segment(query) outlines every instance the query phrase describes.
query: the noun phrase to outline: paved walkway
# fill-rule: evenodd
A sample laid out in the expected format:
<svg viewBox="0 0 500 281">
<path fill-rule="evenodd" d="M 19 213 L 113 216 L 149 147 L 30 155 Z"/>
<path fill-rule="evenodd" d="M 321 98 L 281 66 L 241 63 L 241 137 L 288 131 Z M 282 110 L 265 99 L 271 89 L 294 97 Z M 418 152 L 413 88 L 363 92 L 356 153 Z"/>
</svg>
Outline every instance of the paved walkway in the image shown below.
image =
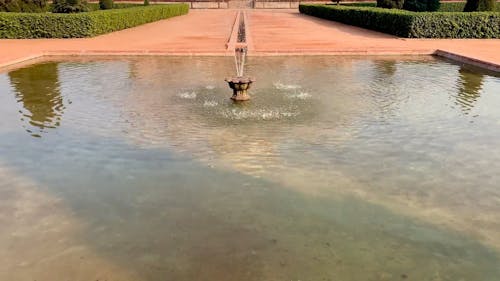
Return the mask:
<svg viewBox="0 0 500 281">
<path fill-rule="evenodd" d="M 225 45 L 230 37 L 237 10 L 191 10 L 188 15 L 176 17 L 92 38 L 74 39 L 24 39 L 20 40 L 0 39 L 0 67 L 31 58 L 38 57 L 42 55 L 69 55 L 116 54 L 120 55 L 135 54 L 177 54 L 181 55 L 190 54 L 222 54 L 226 53 Z"/>
<path fill-rule="evenodd" d="M 454 57 L 471 62 L 481 62 L 500 72 L 500 39 L 488 39 L 484 40 L 474 39 L 461 40 L 457 39 L 404 39 L 364 29 L 299 14 L 297 10 L 246 10 L 247 33 L 251 55 L 315 54 L 368 54 L 372 55 L 383 54 L 434 54 L 438 49 L 441 55 Z M 150 54 L 181 55 L 229 55 L 233 53 L 225 47 L 230 39 L 238 11 L 227 10 L 192 10 L 186 15 L 96 37 L 83 39 L 0 40 L 0 67 L 43 55 L 119 54 L 123 55 Z"/>
<path fill-rule="evenodd" d="M 266 11 L 254 10 L 249 13 L 249 24 L 255 52 L 261 54 L 295 54 L 299 53 L 312 54 L 433 54 L 439 49 L 441 55 L 451 57 L 459 56 L 466 60 L 488 62 L 500 72 L 500 39 L 410 39 L 400 38 L 390 35 L 301 14 L 296 11 Z"/>
</svg>

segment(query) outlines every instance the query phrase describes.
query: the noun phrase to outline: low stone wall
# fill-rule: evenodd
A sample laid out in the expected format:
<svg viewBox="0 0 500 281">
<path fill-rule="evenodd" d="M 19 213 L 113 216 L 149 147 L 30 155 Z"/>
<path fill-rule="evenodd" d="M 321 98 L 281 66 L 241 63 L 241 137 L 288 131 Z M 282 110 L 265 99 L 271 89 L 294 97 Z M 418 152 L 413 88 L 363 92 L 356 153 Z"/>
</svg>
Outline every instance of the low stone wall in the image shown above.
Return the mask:
<svg viewBox="0 0 500 281">
<path fill-rule="evenodd" d="M 190 2 L 190 8 L 195 9 L 227 9 L 228 7 L 228 3 L 226 2 Z"/>
<path fill-rule="evenodd" d="M 201 2 L 196 1 L 192 2 L 188 2 L 184 2 L 189 5 L 191 9 L 226 9 L 230 8 L 234 9 L 241 8 L 252 8 L 247 6 L 241 5 L 232 1 L 226 2 L 205 1 Z M 253 8 L 259 9 L 298 9 L 299 2 L 293 2 L 289 1 L 287 2 L 281 1 L 279 2 L 254 2 Z M 163 3 L 180 3 L 178 2 L 160 2 Z"/>
<path fill-rule="evenodd" d="M 298 9 L 300 3 L 309 3 L 320 4 L 333 3 L 330 1 L 301 1 L 279 0 L 259 0 L 255 1 L 247 0 L 222 0 L 218 1 L 202 0 L 187 1 L 185 0 L 150 0 L 150 3 L 155 4 L 166 4 L 183 3 L 188 4 L 191 9 L 240 9 L 244 8 L 267 9 Z M 141 3 L 145 0 L 134 0 L 116 1 L 114 2 L 121 3 Z"/>
<path fill-rule="evenodd" d="M 272 1 L 266 2 L 260 2 L 260 1 L 254 3 L 254 8 L 259 9 L 297 9 L 299 5 L 299 2 L 295 1 L 291 1 L 287 2 L 283 1 L 277 2 Z"/>
</svg>

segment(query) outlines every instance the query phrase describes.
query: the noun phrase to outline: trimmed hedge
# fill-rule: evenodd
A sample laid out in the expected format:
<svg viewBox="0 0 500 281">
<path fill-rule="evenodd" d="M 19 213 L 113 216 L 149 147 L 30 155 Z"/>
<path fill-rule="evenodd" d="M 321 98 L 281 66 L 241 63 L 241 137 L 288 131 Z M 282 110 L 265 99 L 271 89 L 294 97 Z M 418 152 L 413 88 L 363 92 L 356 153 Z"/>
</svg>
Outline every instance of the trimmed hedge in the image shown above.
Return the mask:
<svg viewBox="0 0 500 281">
<path fill-rule="evenodd" d="M 466 2 L 443 2 L 440 7 L 438 11 L 441 12 L 463 12 L 466 4 Z M 497 2 L 495 6 L 495 10 L 493 11 L 500 12 L 500 3 Z"/>
<path fill-rule="evenodd" d="M 171 4 L 167 5 L 157 5 L 143 6 L 120 9 L 104 10 L 73 14 L 34 13 L 12 13 L 0 12 L 0 38 L 18 39 L 33 38 L 71 38 L 92 37 L 98 35 L 120 30 L 180 15 L 187 14 L 189 10 L 188 4 Z"/>
<path fill-rule="evenodd" d="M 487 11 L 495 11 L 496 1 L 497 0 L 467 0 L 466 4 L 464 8 L 464 12 Z"/>
<path fill-rule="evenodd" d="M 141 7 L 144 5 L 140 3 L 114 3 L 113 5 L 113 9 L 119 9 L 137 7 Z M 90 11 L 95 11 L 100 10 L 100 6 L 99 3 L 89 3 L 87 4 L 88 6 Z"/>
<path fill-rule="evenodd" d="M 438 12 L 463 12 L 465 5 L 466 2 L 441 2 L 439 7 Z M 361 3 L 341 3 L 340 5 L 346 6 L 365 7 L 376 7 L 376 3 L 374 2 L 365 2 Z M 500 12 L 500 3 L 497 2 L 495 8 L 495 12 Z"/>
<path fill-rule="evenodd" d="M 466 4 L 466 2 L 442 2 L 440 8 L 437 10 L 440 12 L 463 12 Z M 495 5 L 494 11 L 496 12 L 500 12 L 500 3 L 497 2 Z"/>
<path fill-rule="evenodd" d="M 413 38 L 500 38 L 500 13 L 492 12 L 457 13 L 455 12 L 415 12 L 393 9 L 388 9 L 372 7 L 362 7 L 335 5 L 324 5 L 302 4 L 299 7 L 300 12 L 309 15 L 335 21 L 392 34 L 400 37 Z"/>
<path fill-rule="evenodd" d="M 440 6 L 440 1 L 438 0 L 405 0 L 404 3 L 403 8 L 404 10 L 420 12 L 426 12 L 424 11 L 434 12 L 438 10 Z"/>
<path fill-rule="evenodd" d="M 45 11 L 47 6 L 47 0 L 0 0 L 0 12 L 26 12 L 30 13 L 43 12 Z"/>
<path fill-rule="evenodd" d="M 113 8 L 114 9 L 118 9 L 135 7 L 139 7 L 143 6 L 143 4 L 137 3 L 114 3 Z M 43 13 L 52 12 L 54 8 L 54 3 L 49 3 L 42 9 L 44 10 L 35 11 L 33 12 L 39 13 Z M 87 3 L 86 6 L 87 6 L 89 11 L 95 11 L 100 10 L 99 3 Z M 21 11 L 25 13 L 29 11 Z M 11 11 L 5 11 L 8 12 L 13 12 Z M 2 11 L 0 11 L 0 12 L 4 12 Z"/>
</svg>

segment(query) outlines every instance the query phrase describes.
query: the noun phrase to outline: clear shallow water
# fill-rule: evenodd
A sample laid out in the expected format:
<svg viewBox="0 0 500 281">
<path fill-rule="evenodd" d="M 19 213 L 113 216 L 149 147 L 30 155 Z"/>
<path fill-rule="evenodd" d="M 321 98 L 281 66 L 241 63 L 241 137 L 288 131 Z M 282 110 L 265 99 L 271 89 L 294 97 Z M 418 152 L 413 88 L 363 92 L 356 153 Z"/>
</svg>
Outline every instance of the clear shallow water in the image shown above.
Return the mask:
<svg viewBox="0 0 500 281">
<path fill-rule="evenodd" d="M 234 72 L 231 58 L 155 58 L 108 60 L 49 62 L 0 74 L 0 280 L 173 280 L 499 280 L 500 261 L 500 78 L 433 58 L 378 58 L 310 57 L 250 58 L 246 72 L 256 77 L 251 102 L 235 105 L 229 101 L 230 92 L 223 78 Z"/>
</svg>

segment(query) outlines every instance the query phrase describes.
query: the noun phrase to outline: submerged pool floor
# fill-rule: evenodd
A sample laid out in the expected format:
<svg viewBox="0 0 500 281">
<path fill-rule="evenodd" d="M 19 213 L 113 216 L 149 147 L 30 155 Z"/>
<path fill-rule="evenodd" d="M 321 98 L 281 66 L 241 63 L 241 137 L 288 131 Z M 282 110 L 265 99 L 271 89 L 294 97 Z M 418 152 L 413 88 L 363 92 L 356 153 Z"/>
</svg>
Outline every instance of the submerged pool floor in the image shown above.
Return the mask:
<svg viewBox="0 0 500 281">
<path fill-rule="evenodd" d="M 46 62 L 0 74 L 0 280 L 155 280 L 256 280 L 349 280 L 499 280 L 500 269 L 500 77 L 430 57 L 398 58 L 322 57 L 249 57 L 246 73 L 256 78 L 247 103 L 233 104 L 229 99 L 231 92 L 223 79 L 235 72 L 231 57 L 133 57 L 116 60 L 70 60 Z"/>
</svg>

